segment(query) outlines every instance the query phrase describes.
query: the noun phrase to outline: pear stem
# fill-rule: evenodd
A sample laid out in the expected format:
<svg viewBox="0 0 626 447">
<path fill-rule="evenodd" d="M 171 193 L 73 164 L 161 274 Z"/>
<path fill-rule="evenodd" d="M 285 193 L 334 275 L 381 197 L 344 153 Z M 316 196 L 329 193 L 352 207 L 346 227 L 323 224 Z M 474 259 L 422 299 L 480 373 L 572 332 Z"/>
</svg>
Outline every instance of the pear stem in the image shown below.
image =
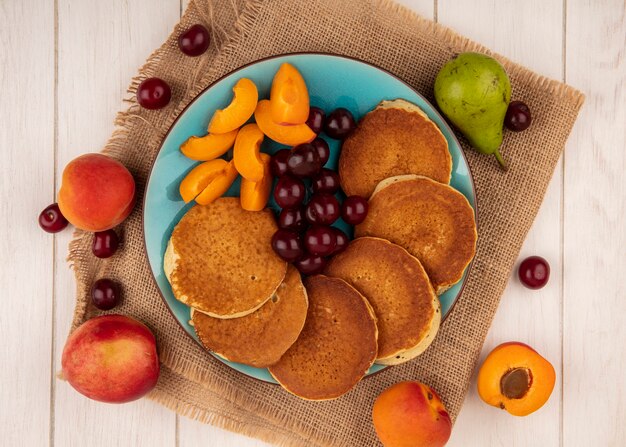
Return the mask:
<svg viewBox="0 0 626 447">
<path fill-rule="evenodd" d="M 501 154 L 500 155 L 499 149 L 494 150 L 494 154 L 501 167 L 504 171 L 508 171 L 508 166 Z"/>
</svg>

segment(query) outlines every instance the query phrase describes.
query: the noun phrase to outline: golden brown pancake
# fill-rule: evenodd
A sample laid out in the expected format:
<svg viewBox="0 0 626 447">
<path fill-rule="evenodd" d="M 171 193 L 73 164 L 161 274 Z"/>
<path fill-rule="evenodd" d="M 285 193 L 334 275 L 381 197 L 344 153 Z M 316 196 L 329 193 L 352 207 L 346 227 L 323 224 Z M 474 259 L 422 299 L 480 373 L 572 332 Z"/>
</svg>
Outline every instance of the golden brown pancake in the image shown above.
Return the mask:
<svg viewBox="0 0 626 447">
<path fill-rule="evenodd" d="M 275 364 L 295 341 L 303 328 L 307 313 L 308 301 L 306 292 L 297 269 L 290 266 L 285 278 L 270 300 L 254 312 L 241 318 L 225 319 L 214 318 L 199 312 L 192 312 L 192 323 L 199 338 L 204 346 L 227 360 L 262 368 Z"/>
<path fill-rule="evenodd" d="M 375 109 L 364 116 L 353 133 L 343 143 L 339 163 L 339 172 L 341 185 L 346 195 L 358 195 L 364 197 L 370 197 L 379 182 L 389 177 L 406 174 L 422 175 L 444 183 L 449 183 L 451 176 L 452 162 L 448 147 L 447 141 L 435 123 L 431 121 L 419 107 L 405 100 L 398 99 L 393 101 L 383 101 Z"/>
<path fill-rule="evenodd" d="M 254 212 L 242 210 L 238 198 L 221 198 L 206 206 L 196 205 L 185 214 L 173 231 L 165 254 L 164 270 L 170 282 L 174 296 L 180 301 L 215 318 L 234 318 L 244 316 L 256 310 L 270 298 L 285 276 L 287 265 L 271 249 L 271 237 L 278 227 L 270 210 Z"/>
<path fill-rule="evenodd" d="M 309 307 L 304 328 L 296 341 L 275 365 L 269 367 L 270 373 L 287 391 L 307 400 L 327 400 L 336 398 L 351 390 L 364 375 L 375 360 L 377 351 L 377 330 L 375 317 L 373 311 L 365 298 L 351 286 L 341 279 L 317 275 L 306 279 L 305 284 L 309 300 Z"/>
<path fill-rule="evenodd" d="M 438 296 L 461 279 L 465 269 L 474 257 L 477 237 L 474 210 L 464 196 L 453 188 L 425 177 L 407 175 L 394 177 L 381 182 L 370 199 L 368 214 L 365 220 L 355 228 L 355 237 L 372 236 L 383 238 L 403 247 L 411 254 L 419 259 L 427 273 Z"/>
<path fill-rule="evenodd" d="M 342 279 L 359 291 L 370 303 L 377 317 L 378 337 L 378 353 L 376 363 L 391 365 L 403 363 L 421 354 L 430 344 L 438 331 L 441 317 L 439 301 L 427 275 L 420 262 L 403 248 L 386 240 L 372 237 L 364 237 L 353 240 L 343 252 L 333 257 L 325 270 L 325 274 Z"/>
</svg>

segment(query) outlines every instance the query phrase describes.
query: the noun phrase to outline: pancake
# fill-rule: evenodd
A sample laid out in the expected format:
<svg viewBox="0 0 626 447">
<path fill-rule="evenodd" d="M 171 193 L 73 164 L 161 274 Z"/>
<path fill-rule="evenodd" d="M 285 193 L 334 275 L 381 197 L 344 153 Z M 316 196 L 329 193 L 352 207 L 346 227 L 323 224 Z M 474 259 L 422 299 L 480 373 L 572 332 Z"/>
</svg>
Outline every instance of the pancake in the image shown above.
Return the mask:
<svg viewBox="0 0 626 447">
<path fill-rule="evenodd" d="M 353 133 L 343 143 L 339 163 L 340 184 L 346 195 L 357 195 L 369 198 L 379 182 L 389 177 L 406 174 L 422 175 L 443 183 L 449 183 L 451 176 L 452 162 L 446 139 L 439 129 L 418 106 L 402 99 L 391 101 L 383 101 L 375 109 L 364 116 Z"/>
<path fill-rule="evenodd" d="M 270 300 L 254 312 L 241 318 L 225 319 L 214 318 L 199 312 L 192 312 L 192 323 L 199 339 L 205 347 L 227 360 L 262 368 L 275 364 L 296 340 L 304 325 L 307 313 L 308 303 L 306 291 L 300 279 L 300 274 L 296 268 L 290 266 L 285 278 Z"/>
<path fill-rule="evenodd" d="M 237 197 L 219 199 L 208 205 L 196 205 L 185 214 L 173 231 L 164 257 L 164 271 L 170 282 L 174 296 L 183 303 L 216 318 L 236 318 L 252 313 L 269 299 L 283 280 L 288 265 L 278 257 L 271 248 L 271 237 L 278 227 L 270 210 L 254 212 L 242 210 Z"/>
<path fill-rule="evenodd" d="M 421 354 L 432 342 L 439 328 L 441 317 L 439 301 L 427 275 L 420 262 L 401 247 L 383 239 L 368 237 L 362 237 L 352 241 L 343 252 L 333 257 L 325 270 L 325 274 L 342 279 L 359 291 L 370 303 L 377 317 L 378 337 L 378 351 L 376 363 L 390 365 L 403 363 Z"/>
<path fill-rule="evenodd" d="M 464 271 L 474 257 L 477 238 L 474 210 L 463 195 L 450 186 L 420 176 L 406 175 L 387 179 L 380 183 L 369 201 L 368 215 L 362 223 L 355 227 L 355 237 L 372 236 L 383 238 L 403 247 L 421 262 L 438 296 L 461 279 Z"/>
<path fill-rule="evenodd" d="M 376 320 L 372 308 L 361 294 L 343 280 L 319 275 L 306 278 L 305 283 L 309 300 L 309 307 L 304 328 L 296 341 L 275 365 L 269 367 L 269 372 L 286 390 L 295 395 L 308 400 L 327 400 L 336 398 L 346 393 L 357 384 L 375 360 L 377 351 L 377 333 Z"/>
</svg>

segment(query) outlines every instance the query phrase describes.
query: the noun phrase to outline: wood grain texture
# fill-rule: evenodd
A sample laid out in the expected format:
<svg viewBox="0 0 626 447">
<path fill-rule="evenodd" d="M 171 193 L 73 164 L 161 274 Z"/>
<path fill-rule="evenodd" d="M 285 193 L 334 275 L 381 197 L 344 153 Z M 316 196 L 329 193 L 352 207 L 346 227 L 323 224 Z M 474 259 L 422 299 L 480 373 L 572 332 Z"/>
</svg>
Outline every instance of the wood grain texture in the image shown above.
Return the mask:
<svg viewBox="0 0 626 447">
<path fill-rule="evenodd" d="M 100 151 L 113 131 L 113 119 L 122 106 L 121 99 L 128 96 L 126 90 L 131 78 L 150 53 L 166 39 L 179 17 L 180 7 L 178 0 L 159 1 L 157 6 L 153 0 L 112 0 L 104 2 L 96 0 L 58 0 L 58 154 L 57 170 L 60 178 L 63 167 L 73 158 L 83 153 Z M 147 399 L 124 405 L 108 405 L 88 400 L 77 393 L 65 382 L 57 381 L 55 393 L 54 444 L 60 446 L 101 446 L 118 445 L 173 446 L 175 442 L 175 414 Z M 60 357 L 70 325 L 75 301 L 75 280 L 65 261 L 71 231 L 66 231 L 59 237 L 57 250 L 56 313 L 55 368 L 60 370 Z"/>
<path fill-rule="evenodd" d="M 623 320 L 626 313 L 625 273 L 626 261 L 626 3 L 622 0 L 599 2 L 568 1 L 566 29 L 566 80 L 582 89 L 587 95 L 586 102 L 569 142 L 565 160 L 564 245 L 564 311 L 563 346 L 564 362 L 563 445 L 626 446 L 626 389 L 624 382 L 626 366 L 626 326 Z"/>
<path fill-rule="evenodd" d="M 112 122 L 131 78 L 145 59 L 168 35 L 188 0 L 57 0 L 57 15 L 54 0 L 0 1 L 0 87 L 3 93 L 0 109 L 0 148 L 3 164 L 0 180 L 0 254 L 21 253 L 0 260 L 5 307 L 0 316 L 1 353 L 6 362 L 0 370 L 0 444 L 34 446 L 195 446 L 199 445 L 261 447 L 264 443 L 180 417 L 147 400 L 119 406 L 101 404 L 84 399 L 63 382 L 51 379 L 60 367 L 60 355 L 69 327 L 74 305 L 74 278 L 65 261 L 71 230 L 54 237 L 40 231 L 36 223 L 38 212 L 53 200 L 63 166 L 80 153 L 100 150 L 113 129 Z M 626 330 L 620 319 L 626 312 L 623 271 L 626 266 L 626 183 L 624 179 L 626 134 L 626 16 L 624 0 L 593 2 L 581 0 L 530 0 L 521 7 L 513 2 L 432 0 L 400 0 L 422 15 L 440 22 L 547 76 L 565 80 L 587 92 L 587 101 L 567 147 L 564 166 L 560 164 L 520 257 L 537 253 L 547 258 L 553 270 L 550 284 L 539 292 L 527 291 L 512 277 L 491 329 L 481 359 L 498 343 L 516 339 L 531 344 L 557 368 L 557 388 L 547 406 L 527 418 L 515 418 L 480 402 L 473 383 L 449 445 L 466 447 L 503 445 L 626 446 L 626 389 L 620 380 L 626 365 Z M 55 65 L 58 71 L 58 86 L 55 90 Z M 55 52 L 55 25 L 59 41 Z M 28 315 L 28 331 L 22 324 Z M 58 96 L 55 122 L 55 92 Z"/>
<path fill-rule="evenodd" d="M 519 341 L 529 344 L 551 361 L 557 372 L 557 383 L 549 402 L 539 411 L 525 418 L 516 418 L 501 410 L 488 406 L 481 401 L 476 391 L 475 374 L 464 407 L 458 419 L 450 444 L 454 446 L 510 445 L 529 446 L 539 439 L 544 446 L 559 445 L 560 432 L 559 423 L 560 419 L 561 337 L 560 329 L 561 317 L 561 233 L 560 212 L 561 208 L 562 166 L 559 162 L 541 208 L 520 254 L 520 259 L 530 255 L 540 255 L 547 259 L 551 267 L 551 279 L 548 285 L 540 291 L 532 291 L 523 287 L 513 272 L 488 335 L 479 362 L 496 346 L 506 341 Z M 474 1 L 471 8 L 460 8 L 458 1 L 438 0 L 438 21 L 510 58 L 544 75 L 558 79 L 562 77 L 563 60 L 562 49 L 562 27 L 563 19 L 562 2 L 537 0 L 527 1 L 522 9 L 515 2 Z M 541 17 L 541 33 L 524 32 L 535 28 L 537 17 Z M 515 96 L 515 87 L 512 99 L 525 99 Z M 528 148 L 533 151 L 542 148 Z"/>
<path fill-rule="evenodd" d="M 50 431 L 51 335 L 52 331 L 53 249 L 54 236 L 41 231 L 37 223 L 38 213 L 53 200 L 54 166 L 54 15 L 51 1 L 43 5 L 36 0 L 0 2 L 0 124 L 0 149 L 2 164 L 0 179 L 0 281 L 2 285 L 2 311 L 0 315 L 0 356 L 2 363 L 0 370 L 0 445 L 47 445 Z"/>
</svg>

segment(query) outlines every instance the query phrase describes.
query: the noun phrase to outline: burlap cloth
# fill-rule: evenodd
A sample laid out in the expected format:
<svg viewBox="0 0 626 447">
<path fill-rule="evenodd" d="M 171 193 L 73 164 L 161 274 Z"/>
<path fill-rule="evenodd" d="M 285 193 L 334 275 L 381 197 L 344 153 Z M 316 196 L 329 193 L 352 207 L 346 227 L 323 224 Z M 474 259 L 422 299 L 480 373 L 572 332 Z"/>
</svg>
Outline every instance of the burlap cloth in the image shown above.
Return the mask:
<svg viewBox="0 0 626 447">
<path fill-rule="evenodd" d="M 144 77 L 157 76 L 166 80 L 174 90 L 170 106 L 156 112 L 139 108 L 131 96 L 129 109 L 116 117 L 117 128 L 104 151 L 125 163 L 137 180 L 139 206 L 119 229 L 124 239 L 123 250 L 108 260 L 99 260 L 91 254 L 92 235 L 78 231 L 71 243 L 69 257 L 77 278 L 77 303 L 72 329 L 97 313 L 89 303 L 89 287 L 99 277 L 113 277 L 123 284 L 124 302 L 117 312 L 131 315 L 146 323 L 157 335 L 163 371 L 157 387 L 149 397 L 184 415 L 284 446 L 377 446 L 370 415 L 373 400 L 387 385 L 412 378 L 433 386 L 441 395 L 453 419 L 457 416 L 469 386 L 471 374 L 520 248 L 539 207 L 556 164 L 584 98 L 579 92 L 561 83 L 546 79 L 497 55 L 511 78 L 514 98 L 530 104 L 534 120 L 529 130 L 518 134 L 506 132 L 503 153 L 510 163 L 510 170 L 504 174 L 491 157 L 478 155 L 462 141 L 475 180 L 479 211 L 478 251 L 464 291 L 430 348 L 417 359 L 362 381 L 354 390 L 338 400 L 316 403 L 297 399 L 278 387 L 245 377 L 216 361 L 182 331 L 164 304 L 152 278 L 144 250 L 141 204 L 146 181 L 163 137 L 178 114 L 190 100 L 219 77 L 244 64 L 271 55 L 302 51 L 317 51 L 348 55 L 379 65 L 403 79 L 431 100 L 433 81 L 440 67 L 457 52 L 472 50 L 493 54 L 488 50 L 389 1 L 284 0 L 194 0 L 169 38 L 148 60 L 130 86 L 129 95 Z M 194 23 L 202 23 L 212 30 L 212 44 L 207 54 L 197 58 L 186 57 L 177 49 L 177 35 Z"/>
</svg>

